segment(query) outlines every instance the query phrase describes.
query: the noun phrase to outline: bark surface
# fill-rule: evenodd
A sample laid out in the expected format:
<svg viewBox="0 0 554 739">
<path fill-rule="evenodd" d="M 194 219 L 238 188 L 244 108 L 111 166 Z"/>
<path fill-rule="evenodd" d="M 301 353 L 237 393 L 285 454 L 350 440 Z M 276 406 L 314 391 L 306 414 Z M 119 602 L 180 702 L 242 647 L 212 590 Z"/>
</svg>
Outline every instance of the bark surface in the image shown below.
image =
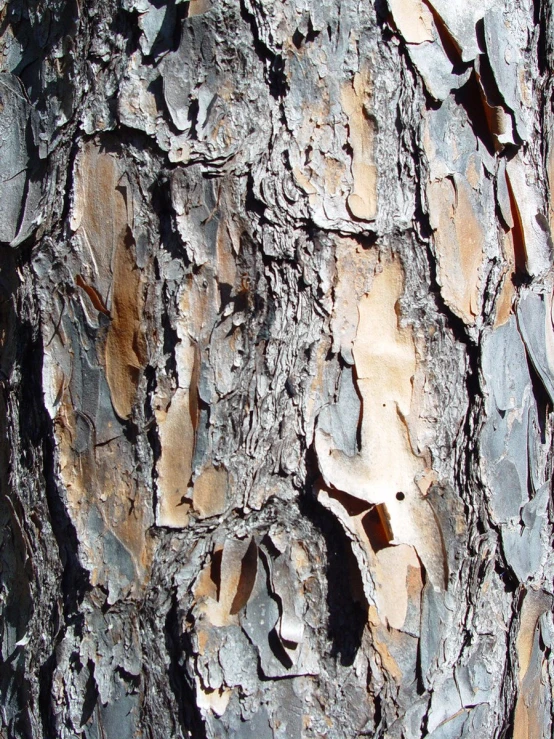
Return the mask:
<svg viewBox="0 0 554 739">
<path fill-rule="evenodd" d="M 554 680 L 552 446 L 554 391 L 552 51 L 551 4 L 537 0 L 90 0 L 0 0 L 0 735 L 20 739 L 311 738 L 550 738 Z"/>
</svg>

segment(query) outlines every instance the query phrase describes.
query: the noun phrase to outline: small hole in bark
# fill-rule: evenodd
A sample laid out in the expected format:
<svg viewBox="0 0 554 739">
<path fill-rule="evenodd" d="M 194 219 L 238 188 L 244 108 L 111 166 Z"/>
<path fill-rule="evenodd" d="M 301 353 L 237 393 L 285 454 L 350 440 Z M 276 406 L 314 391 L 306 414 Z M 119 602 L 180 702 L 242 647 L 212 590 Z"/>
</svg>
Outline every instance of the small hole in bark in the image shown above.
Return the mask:
<svg viewBox="0 0 554 739">
<path fill-rule="evenodd" d="M 397 492 L 396 495 L 396 499 L 400 501 L 404 500 L 405 498 L 405 494 L 402 492 Z"/>
</svg>

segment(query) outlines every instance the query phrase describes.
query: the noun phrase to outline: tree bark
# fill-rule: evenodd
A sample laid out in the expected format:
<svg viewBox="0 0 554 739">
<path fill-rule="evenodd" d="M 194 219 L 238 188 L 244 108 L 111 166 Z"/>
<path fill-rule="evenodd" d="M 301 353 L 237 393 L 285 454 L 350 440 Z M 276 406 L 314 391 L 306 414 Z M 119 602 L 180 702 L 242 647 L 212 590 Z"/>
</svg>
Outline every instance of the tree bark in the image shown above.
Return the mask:
<svg viewBox="0 0 554 739">
<path fill-rule="evenodd" d="M 115 739 L 174 737 L 385 738 L 550 737 L 553 681 L 552 420 L 554 393 L 552 62 L 551 4 L 537 0 L 375 0 L 233 0 L 0 0 L 0 241 L 0 550 L 1 594 L 0 671 L 1 737 Z"/>
</svg>

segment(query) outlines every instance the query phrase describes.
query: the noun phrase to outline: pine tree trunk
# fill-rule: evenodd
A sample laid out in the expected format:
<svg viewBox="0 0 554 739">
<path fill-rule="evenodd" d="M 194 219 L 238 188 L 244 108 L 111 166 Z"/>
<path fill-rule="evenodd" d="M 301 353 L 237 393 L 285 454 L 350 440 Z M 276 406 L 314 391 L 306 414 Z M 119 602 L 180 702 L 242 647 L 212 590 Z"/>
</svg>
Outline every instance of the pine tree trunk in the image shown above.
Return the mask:
<svg viewBox="0 0 554 739">
<path fill-rule="evenodd" d="M 550 738 L 554 673 L 551 428 L 554 399 L 554 324 L 550 185 L 554 172 L 551 71 L 553 34 L 550 4 L 539 0 L 275 0 L 0 0 L 1 39 L 0 114 L 0 553 L 0 711 L 3 737 L 112 739 L 193 737 L 455 739 L 465 737 Z"/>
</svg>

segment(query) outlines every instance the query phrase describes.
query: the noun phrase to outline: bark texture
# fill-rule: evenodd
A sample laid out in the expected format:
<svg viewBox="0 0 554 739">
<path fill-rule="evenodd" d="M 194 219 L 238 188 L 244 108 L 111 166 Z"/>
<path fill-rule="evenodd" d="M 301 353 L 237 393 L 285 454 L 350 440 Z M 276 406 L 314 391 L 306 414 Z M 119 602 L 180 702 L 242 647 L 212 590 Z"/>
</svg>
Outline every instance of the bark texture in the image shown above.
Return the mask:
<svg viewBox="0 0 554 739">
<path fill-rule="evenodd" d="M 552 60 L 553 28 L 549 2 L 512 0 L 0 0 L 0 657 L 0 736 L 39 739 L 378 737 L 390 739 L 550 738 L 554 679 L 552 443 L 554 388 Z"/>
</svg>

